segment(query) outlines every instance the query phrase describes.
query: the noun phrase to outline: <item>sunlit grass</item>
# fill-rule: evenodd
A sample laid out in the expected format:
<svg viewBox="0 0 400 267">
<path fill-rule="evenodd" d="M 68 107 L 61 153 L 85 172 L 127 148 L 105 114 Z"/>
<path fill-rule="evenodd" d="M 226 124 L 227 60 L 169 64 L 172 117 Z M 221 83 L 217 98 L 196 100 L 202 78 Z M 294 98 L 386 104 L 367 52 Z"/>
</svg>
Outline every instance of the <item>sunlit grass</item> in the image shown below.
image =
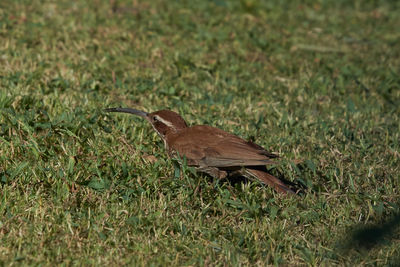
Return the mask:
<svg viewBox="0 0 400 267">
<path fill-rule="evenodd" d="M 159 1 L 2 1 L 0 8 L 0 265 L 74 264 L 79 265 L 228 265 L 387 265 L 399 262 L 400 111 L 400 34 L 400 5 L 393 1 L 310 1 L 300 4 L 293 1 Z M 270 171 L 308 187 L 303 197 L 287 199 L 256 183 L 238 183 L 220 182 L 185 169 L 179 170 L 166 155 L 161 141 L 146 122 L 129 115 L 105 115 L 101 109 L 114 106 L 136 107 L 148 111 L 169 108 L 182 114 L 189 124 L 210 124 L 254 141 L 281 156 L 283 161 Z"/>
</svg>

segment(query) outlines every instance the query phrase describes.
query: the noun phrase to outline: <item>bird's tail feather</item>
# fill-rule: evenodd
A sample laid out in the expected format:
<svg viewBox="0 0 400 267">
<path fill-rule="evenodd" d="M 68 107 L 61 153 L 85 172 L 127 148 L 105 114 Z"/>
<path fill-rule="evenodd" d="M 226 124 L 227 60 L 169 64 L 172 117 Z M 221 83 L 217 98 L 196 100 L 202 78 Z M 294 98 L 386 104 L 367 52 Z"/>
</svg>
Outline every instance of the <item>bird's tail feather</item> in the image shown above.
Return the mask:
<svg viewBox="0 0 400 267">
<path fill-rule="evenodd" d="M 287 194 L 295 194 L 295 192 L 289 188 L 286 184 L 276 177 L 264 171 L 249 168 L 245 168 L 245 173 L 250 176 L 257 179 L 263 183 L 274 188 L 277 192 Z"/>
</svg>

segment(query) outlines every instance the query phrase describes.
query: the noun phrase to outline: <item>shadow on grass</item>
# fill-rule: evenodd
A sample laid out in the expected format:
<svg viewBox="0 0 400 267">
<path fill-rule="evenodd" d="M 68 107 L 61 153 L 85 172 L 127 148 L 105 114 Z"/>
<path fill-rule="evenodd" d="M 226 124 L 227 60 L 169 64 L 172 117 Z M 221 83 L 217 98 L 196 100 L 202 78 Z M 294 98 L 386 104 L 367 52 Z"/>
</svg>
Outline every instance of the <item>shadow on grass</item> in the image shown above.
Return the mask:
<svg viewBox="0 0 400 267">
<path fill-rule="evenodd" d="M 273 175 L 279 179 L 284 183 L 291 189 L 299 195 L 304 195 L 306 191 L 307 187 L 306 185 L 300 182 L 293 182 L 285 178 L 283 174 L 279 172 L 278 171 L 276 176 L 276 174 L 272 174 L 265 166 L 252 166 L 252 168 L 258 170 L 266 172 Z M 221 182 L 228 182 L 233 186 L 234 186 L 239 183 L 246 183 L 252 181 L 253 179 L 246 177 L 241 174 L 237 175 L 237 174 L 232 175 L 232 174 L 225 179 L 221 180 Z"/>
<path fill-rule="evenodd" d="M 356 227 L 351 234 L 351 242 L 350 244 L 354 247 L 364 249 L 371 249 L 377 246 L 386 244 L 396 237 L 396 233 L 399 228 L 400 224 L 400 214 L 395 214 L 393 217 L 385 222 L 380 223 L 376 225 L 369 225 L 362 227 Z"/>
<path fill-rule="evenodd" d="M 363 224 L 358 224 L 353 227 L 346 233 L 344 238 L 340 242 L 337 247 L 342 254 L 348 254 L 357 251 L 363 253 L 369 253 L 370 250 L 384 246 L 389 245 L 399 239 L 400 235 L 400 213 L 396 212 L 385 221 L 380 221 L 374 224 L 365 225 Z M 390 263 L 390 267 L 393 262 L 396 262 L 400 255 L 397 253 L 396 255 L 392 255 L 393 258 L 389 258 L 387 262 Z"/>
</svg>

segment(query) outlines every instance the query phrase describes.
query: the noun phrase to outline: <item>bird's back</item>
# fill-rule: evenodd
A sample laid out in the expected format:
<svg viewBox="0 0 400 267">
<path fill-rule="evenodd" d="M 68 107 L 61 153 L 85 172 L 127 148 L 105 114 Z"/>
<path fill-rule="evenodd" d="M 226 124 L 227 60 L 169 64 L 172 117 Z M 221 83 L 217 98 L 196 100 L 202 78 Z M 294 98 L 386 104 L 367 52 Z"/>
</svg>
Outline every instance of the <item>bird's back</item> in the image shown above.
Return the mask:
<svg viewBox="0 0 400 267">
<path fill-rule="evenodd" d="M 198 125 L 192 127 L 186 128 L 175 135 L 170 136 L 168 141 L 169 147 L 169 152 L 178 152 L 180 156 L 186 156 L 189 165 L 202 166 L 223 167 L 246 166 L 253 166 L 264 165 L 274 163 L 269 159 L 275 156 L 265 150 L 260 146 L 217 128 L 205 125 Z"/>
</svg>

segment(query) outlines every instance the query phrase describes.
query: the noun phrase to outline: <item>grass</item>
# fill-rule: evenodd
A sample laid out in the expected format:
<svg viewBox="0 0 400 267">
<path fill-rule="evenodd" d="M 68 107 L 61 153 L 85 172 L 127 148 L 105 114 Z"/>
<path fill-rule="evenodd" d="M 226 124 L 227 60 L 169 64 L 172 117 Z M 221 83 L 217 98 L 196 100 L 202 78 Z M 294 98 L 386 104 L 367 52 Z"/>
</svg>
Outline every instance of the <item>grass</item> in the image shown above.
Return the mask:
<svg viewBox="0 0 400 267">
<path fill-rule="evenodd" d="M 311 265 L 394 265 L 400 261 L 400 171 L 400 44 L 400 5 L 395 1 L 283 1 L 244 0 L 240 1 L 41 1 L 8 0 L 0 2 L 0 265 L 139 265 Z M 194 175 L 189 168 L 175 169 L 173 161 L 166 156 L 162 143 L 146 122 L 130 115 L 104 114 L 101 109 L 115 106 L 128 106 L 150 111 L 168 108 L 181 113 L 190 124 L 209 124 L 254 140 L 269 150 L 281 154 L 282 162 L 271 171 L 309 187 L 303 197 L 287 199 L 256 183 L 237 183 L 219 182 L 202 175 Z"/>
</svg>

